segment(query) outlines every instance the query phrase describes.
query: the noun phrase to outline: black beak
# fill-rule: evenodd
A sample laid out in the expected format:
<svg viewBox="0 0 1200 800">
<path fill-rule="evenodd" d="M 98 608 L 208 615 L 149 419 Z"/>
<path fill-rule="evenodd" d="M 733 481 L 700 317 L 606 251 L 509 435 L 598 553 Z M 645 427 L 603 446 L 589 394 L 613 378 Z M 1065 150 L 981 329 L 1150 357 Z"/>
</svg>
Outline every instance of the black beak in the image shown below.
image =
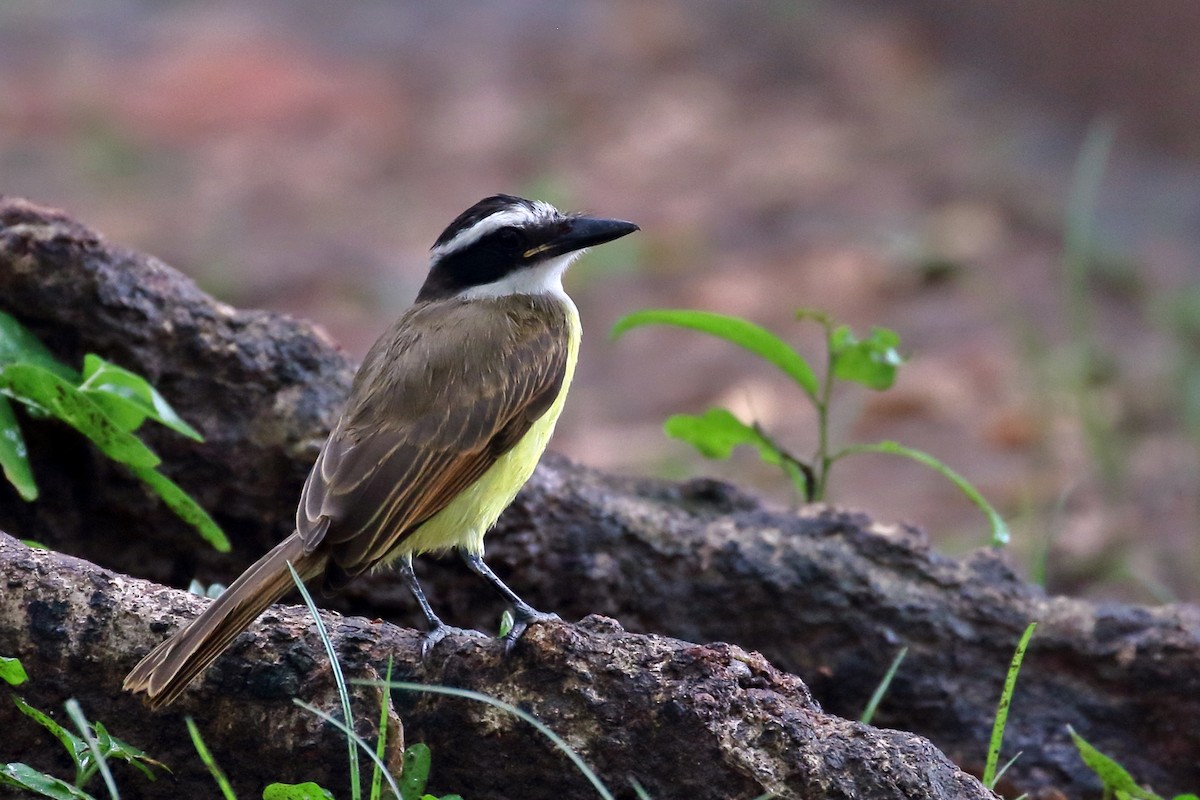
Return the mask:
<svg viewBox="0 0 1200 800">
<path fill-rule="evenodd" d="M 583 217 L 571 217 L 547 230 L 544 241 L 526 250 L 523 255 L 526 260 L 552 257 L 577 251 L 589 247 L 609 242 L 640 230 L 639 226 L 628 221 Z"/>
</svg>

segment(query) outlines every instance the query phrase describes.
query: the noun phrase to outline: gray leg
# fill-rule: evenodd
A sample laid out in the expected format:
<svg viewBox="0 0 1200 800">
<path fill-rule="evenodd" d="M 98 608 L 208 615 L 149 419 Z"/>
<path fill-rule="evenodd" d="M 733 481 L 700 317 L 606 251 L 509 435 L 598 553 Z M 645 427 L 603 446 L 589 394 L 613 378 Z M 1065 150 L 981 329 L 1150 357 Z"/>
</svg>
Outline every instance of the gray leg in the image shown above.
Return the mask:
<svg viewBox="0 0 1200 800">
<path fill-rule="evenodd" d="M 561 619 L 555 614 L 538 611 L 524 601 L 503 582 L 486 564 L 480 554 L 459 551 L 469 569 L 490 583 L 493 588 L 513 606 L 514 625 L 505 637 L 505 647 L 509 652 L 531 623 L 553 621 Z"/>
<path fill-rule="evenodd" d="M 417 601 L 429 624 L 429 630 L 422 643 L 422 656 L 427 655 L 437 643 L 450 634 L 458 634 L 476 636 L 483 636 L 481 632 L 458 628 L 447 625 L 434 613 L 423 592 L 413 570 L 411 555 L 404 555 L 399 562 L 399 572 L 406 585 Z"/>
</svg>

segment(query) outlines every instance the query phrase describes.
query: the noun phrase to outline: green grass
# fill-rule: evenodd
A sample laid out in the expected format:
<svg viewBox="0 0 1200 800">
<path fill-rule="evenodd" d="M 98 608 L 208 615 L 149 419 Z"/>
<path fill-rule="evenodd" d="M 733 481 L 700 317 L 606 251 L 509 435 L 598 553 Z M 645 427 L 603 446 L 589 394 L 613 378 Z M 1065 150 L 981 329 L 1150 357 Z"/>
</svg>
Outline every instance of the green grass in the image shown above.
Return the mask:
<svg viewBox="0 0 1200 800">
<path fill-rule="evenodd" d="M 1037 626 L 1037 622 L 1031 622 L 1026 628 L 1017 646 L 1008 670 L 994 719 L 984 771 L 981 780 L 987 788 L 994 789 L 999 779 L 1020 754 L 1016 755 L 999 770 L 997 768 L 1013 693 L 1026 650 Z"/>
<path fill-rule="evenodd" d="M 859 721 L 865 724 L 870 724 L 879 705 L 889 688 L 900 666 L 908 652 L 908 647 L 903 647 L 894 658 L 885 674 L 876 688 L 861 715 Z"/>
</svg>

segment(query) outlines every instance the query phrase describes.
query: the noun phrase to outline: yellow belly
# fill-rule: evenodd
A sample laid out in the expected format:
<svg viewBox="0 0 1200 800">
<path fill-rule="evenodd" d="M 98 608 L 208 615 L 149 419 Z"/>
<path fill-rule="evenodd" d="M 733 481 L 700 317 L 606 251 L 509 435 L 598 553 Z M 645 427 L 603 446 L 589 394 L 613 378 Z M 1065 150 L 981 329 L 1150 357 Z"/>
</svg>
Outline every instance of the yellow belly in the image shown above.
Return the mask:
<svg viewBox="0 0 1200 800">
<path fill-rule="evenodd" d="M 389 555 L 389 559 L 407 553 L 416 554 L 458 547 L 466 551 L 483 554 L 483 537 L 531 476 L 553 433 L 571 383 L 577 360 L 581 329 L 577 311 L 569 299 L 565 299 L 568 308 L 571 327 L 566 368 L 559 394 L 546 413 L 535 422 L 523 438 L 508 452 L 502 456 L 474 483 L 403 541 L 402 545 Z"/>
</svg>

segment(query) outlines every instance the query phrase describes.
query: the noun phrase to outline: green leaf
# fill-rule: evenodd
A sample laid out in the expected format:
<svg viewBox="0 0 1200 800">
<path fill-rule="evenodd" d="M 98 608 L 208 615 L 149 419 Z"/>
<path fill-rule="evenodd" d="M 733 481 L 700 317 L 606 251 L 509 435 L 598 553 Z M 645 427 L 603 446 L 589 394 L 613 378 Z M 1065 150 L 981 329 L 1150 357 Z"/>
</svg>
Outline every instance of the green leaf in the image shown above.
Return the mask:
<svg viewBox="0 0 1200 800">
<path fill-rule="evenodd" d="M 1010 539 L 1010 532 L 1007 525 L 999 514 L 975 488 L 962 476 L 928 453 L 904 446 L 892 441 L 883 441 L 875 444 L 863 444 L 847 446 L 833 456 L 833 461 L 851 453 L 873 452 L 901 455 L 919 462 L 933 469 L 948 479 L 974 504 L 981 510 L 988 519 L 992 534 L 992 546 L 999 547 L 1006 545 Z"/>
<path fill-rule="evenodd" d="M 307 782 L 299 784 L 272 783 L 263 790 L 263 800 L 333 800 L 334 796 L 330 791 L 313 782 Z"/>
<path fill-rule="evenodd" d="M 94 800 L 92 795 L 58 778 L 41 772 L 23 763 L 9 763 L 0 767 L 0 786 L 11 786 L 30 791 L 53 800 Z"/>
<path fill-rule="evenodd" d="M 1140 800 L 1163 800 L 1160 796 L 1138 785 L 1127 771 L 1116 761 L 1098 750 L 1079 735 L 1068 724 L 1068 731 L 1086 765 L 1098 776 L 1108 790 L 1123 793 L 1130 797 Z"/>
<path fill-rule="evenodd" d="M 422 800 L 430 769 L 431 756 L 429 748 L 424 743 L 416 743 L 405 749 L 403 756 L 403 770 L 399 784 L 402 800 Z"/>
<path fill-rule="evenodd" d="M 106 455 L 115 460 L 133 467 L 156 467 L 160 462 L 158 456 L 139 440 L 112 422 L 100 407 L 86 395 L 47 369 L 31 364 L 13 364 L 0 369 L 0 393 L 47 411 L 85 435 Z"/>
<path fill-rule="evenodd" d="M 0 311 L 0 367 L 18 363 L 34 364 L 50 371 L 72 384 L 77 384 L 80 379 L 78 372 L 55 357 L 36 336 L 9 314 Z"/>
<path fill-rule="evenodd" d="M 21 698 L 13 694 L 12 699 L 17 706 L 24 714 L 37 722 L 57 738 L 70 755 L 77 769 L 80 770 L 88 760 L 89 748 L 84 740 L 64 728 L 43 712 L 29 705 Z"/>
<path fill-rule="evenodd" d="M 160 393 L 145 379 L 137 374 L 110 363 L 94 354 L 87 354 L 84 359 L 83 382 L 80 388 L 99 402 L 123 407 L 123 413 L 131 419 L 137 418 L 136 424 L 127 430 L 134 430 L 147 416 L 180 433 L 197 441 L 203 441 L 203 437 L 179 416 Z"/>
<path fill-rule="evenodd" d="M 180 487 L 160 472 L 151 468 L 134 468 L 133 472 L 162 498 L 164 502 L 177 516 L 197 529 L 203 539 L 219 552 L 230 552 L 230 543 L 223 531 L 205 510 L 189 495 Z"/>
<path fill-rule="evenodd" d="M 744 424 L 726 409 L 712 408 L 702 416 L 681 414 L 671 416 L 664 424 L 664 431 L 667 435 L 691 444 L 705 457 L 715 459 L 727 459 L 738 445 L 753 445 L 758 451 L 761 459 L 766 463 L 779 466 L 793 483 L 795 489 L 802 498 L 809 499 L 809 478 L 801 464 L 787 454 L 757 427 Z"/>
<path fill-rule="evenodd" d="M 23 666 L 18 658 L 5 657 L 0 656 L 0 678 L 10 685 L 15 686 L 22 684 L 28 680 L 28 676 Z"/>
<path fill-rule="evenodd" d="M 97 405 L 114 425 L 123 431 L 132 433 L 142 426 L 147 416 L 144 410 L 136 404 L 116 394 L 100 391 L 89 391 L 85 389 L 80 389 L 90 400 Z"/>
<path fill-rule="evenodd" d="M 501 615 L 498 628 L 497 638 L 504 639 L 514 627 L 515 621 L 514 617 L 510 609 L 505 609 Z"/>
<path fill-rule="evenodd" d="M 700 331 L 726 340 L 755 354 L 774 365 L 799 385 L 814 403 L 818 400 L 819 384 L 814 372 L 805 359 L 783 340 L 764 328 L 744 319 L 715 313 L 691 310 L 649 309 L 629 314 L 616 322 L 610 335 L 615 338 L 636 327 L 655 324 L 670 325 Z"/>
<path fill-rule="evenodd" d="M 7 479 L 17 490 L 23 500 L 32 501 L 38 498 L 38 490 L 28 458 L 27 449 L 21 431 L 8 397 L 0 396 L 0 464 Z"/>
<path fill-rule="evenodd" d="M 728 410 L 721 408 L 711 408 L 702 416 L 680 414 L 669 417 L 664 425 L 664 431 L 668 436 L 690 443 L 704 456 L 711 459 L 728 459 L 735 448 L 741 445 L 751 445 L 757 448 L 763 460 L 771 464 L 779 464 L 783 458 L 775 445 L 755 428 L 743 423 Z"/>
<path fill-rule="evenodd" d="M 857 339 L 848 326 L 838 326 L 830 335 L 829 343 L 834 375 L 840 379 L 854 382 L 881 391 L 890 388 L 894 382 L 897 368 L 904 362 L 897 348 L 901 340 L 898 334 L 886 328 L 873 327 L 869 336 L 862 340 Z"/>
<path fill-rule="evenodd" d="M 102 722 L 96 721 L 91 725 L 103 758 L 121 760 L 136 768 L 152 781 L 157 777 L 153 771 L 152 767 L 158 767 L 170 773 L 170 769 L 166 765 L 150 757 L 145 752 L 110 734 Z"/>
</svg>

